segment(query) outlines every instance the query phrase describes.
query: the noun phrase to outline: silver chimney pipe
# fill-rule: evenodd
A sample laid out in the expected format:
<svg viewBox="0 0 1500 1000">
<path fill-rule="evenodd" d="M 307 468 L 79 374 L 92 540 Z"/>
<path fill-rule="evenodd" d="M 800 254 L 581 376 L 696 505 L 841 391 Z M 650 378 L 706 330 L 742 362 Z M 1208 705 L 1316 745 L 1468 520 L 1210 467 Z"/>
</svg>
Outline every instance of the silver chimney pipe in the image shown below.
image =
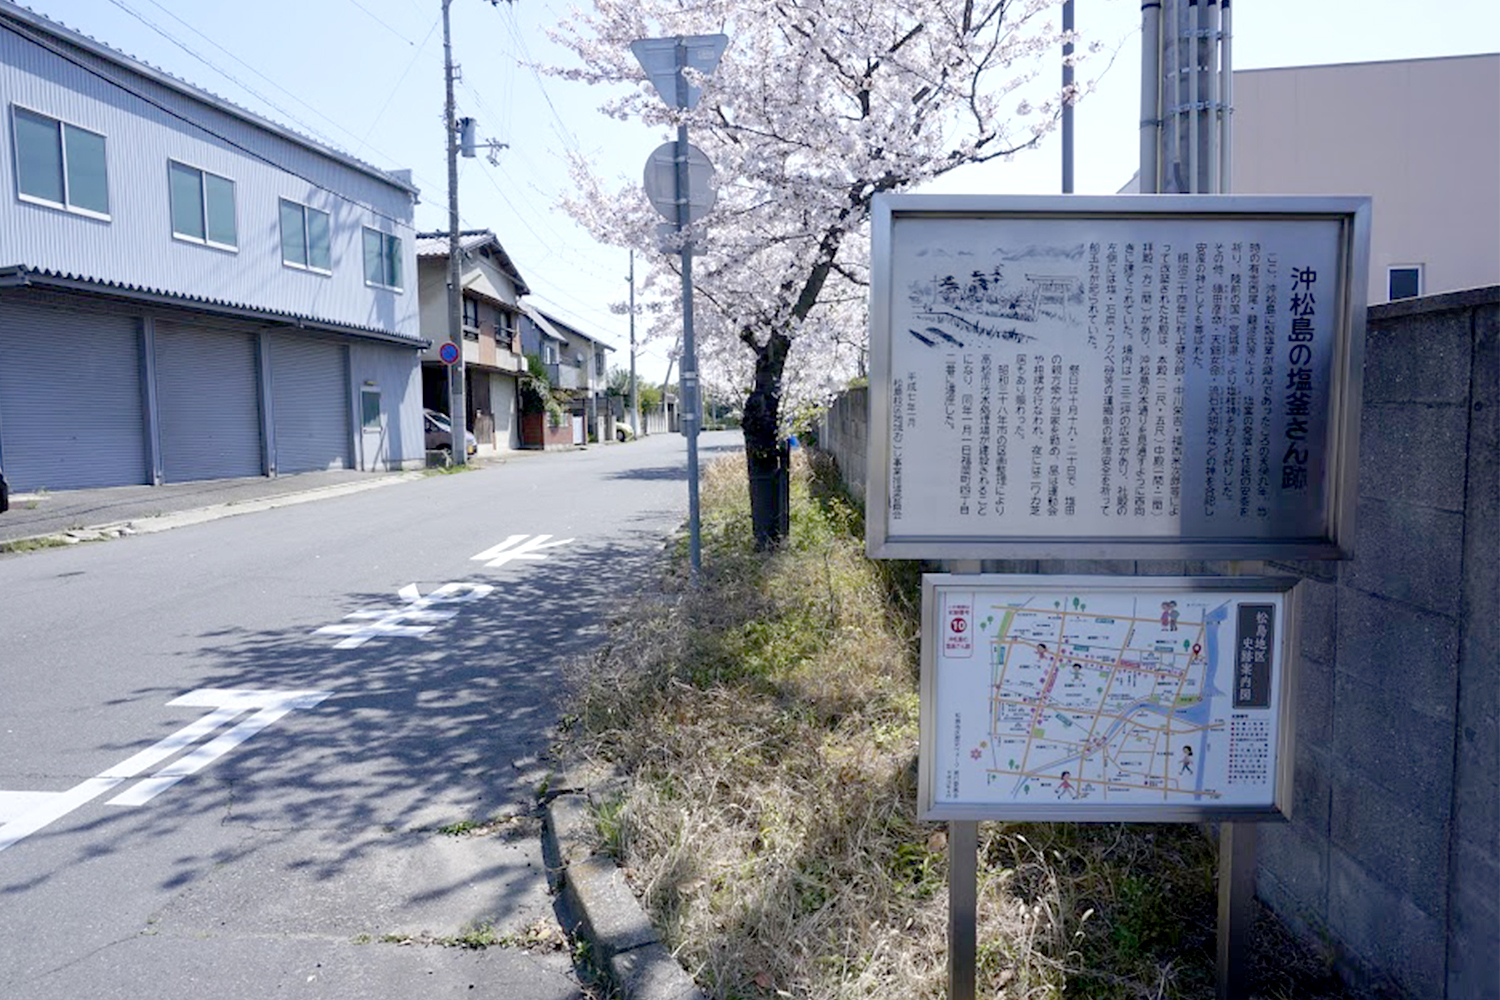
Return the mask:
<svg viewBox="0 0 1500 1000">
<path fill-rule="evenodd" d="M 1189 30 L 1184 36 L 1188 42 L 1182 48 L 1187 60 L 1189 88 L 1189 98 L 1187 104 L 1189 142 L 1187 156 L 1188 193 L 1202 193 L 1199 175 L 1200 110 L 1202 102 L 1202 82 L 1200 74 L 1201 54 L 1201 9 L 1198 0 L 1189 0 Z"/>
<path fill-rule="evenodd" d="M 1220 193 L 1228 193 L 1233 190 L 1232 177 L 1233 97 L 1232 20 L 1230 0 L 1222 0 L 1221 31 L 1222 56 L 1221 63 L 1221 76 L 1222 80 L 1220 117 L 1222 138 L 1220 145 Z"/>
<path fill-rule="evenodd" d="M 1162 189 L 1158 152 L 1163 134 L 1161 26 L 1162 0 L 1143 0 L 1141 5 L 1142 19 L 1142 47 L 1141 108 L 1139 130 L 1139 162 L 1138 189 L 1140 193 L 1159 193 Z"/>
<path fill-rule="evenodd" d="M 1219 46 L 1220 10 L 1217 0 L 1208 0 L 1207 58 L 1206 73 L 1208 89 L 1207 106 L 1205 123 L 1208 130 L 1207 159 L 1208 193 L 1222 193 L 1221 176 L 1220 149 L 1223 127 L 1219 97 L 1220 86 L 1219 65 Z"/>
</svg>

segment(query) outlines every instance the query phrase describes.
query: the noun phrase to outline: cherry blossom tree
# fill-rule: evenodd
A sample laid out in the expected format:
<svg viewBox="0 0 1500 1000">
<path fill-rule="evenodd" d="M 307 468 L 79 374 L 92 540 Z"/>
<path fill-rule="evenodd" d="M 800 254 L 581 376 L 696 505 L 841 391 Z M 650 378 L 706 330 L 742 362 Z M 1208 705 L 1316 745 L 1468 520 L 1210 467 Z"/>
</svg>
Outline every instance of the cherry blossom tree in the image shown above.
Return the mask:
<svg viewBox="0 0 1500 1000">
<path fill-rule="evenodd" d="M 1040 74 L 1057 72 L 1062 36 L 1050 16 L 1056 0 L 596 0 L 593 7 L 556 29 L 552 37 L 576 53 L 581 66 L 551 70 L 567 78 L 608 85 L 633 84 L 631 91 L 602 104 L 606 115 L 666 130 L 686 118 L 693 143 L 707 152 L 717 171 L 718 203 L 706 221 L 703 254 L 694 260 L 695 324 L 703 370 L 731 380 L 746 393 L 742 423 L 750 472 L 774 471 L 787 401 L 822 397 L 842 384 L 867 349 L 868 216 L 875 194 L 906 190 L 965 166 L 1004 159 L 1035 145 L 1056 125 L 1062 102 L 1077 97 L 1034 83 Z M 727 33 L 730 45 L 711 80 L 689 74 L 705 95 L 693 112 L 674 112 L 654 94 L 628 47 L 637 38 Z M 612 191 L 587 162 L 572 165 L 577 191 L 564 206 L 601 241 L 656 251 L 656 217 L 634 177 Z M 677 258 L 657 252 L 645 287 L 663 297 L 676 296 Z M 676 322 L 667 308 L 656 313 L 662 327 Z M 757 524 L 777 522 L 757 509 Z"/>
</svg>

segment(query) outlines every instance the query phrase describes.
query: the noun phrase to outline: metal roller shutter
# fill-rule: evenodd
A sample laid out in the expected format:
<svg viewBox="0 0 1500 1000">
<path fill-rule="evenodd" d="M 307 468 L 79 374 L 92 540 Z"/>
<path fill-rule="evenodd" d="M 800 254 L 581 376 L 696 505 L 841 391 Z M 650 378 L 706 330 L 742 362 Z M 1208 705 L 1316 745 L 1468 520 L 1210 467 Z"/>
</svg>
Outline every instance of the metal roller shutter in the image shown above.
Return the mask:
<svg viewBox="0 0 1500 1000">
<path fill-rule="evenodd" d="M 158 321 L 155 334 L 158 408 L 164 481 L 173 482 L 262 475 L 262 462 L 256 337 L 253 333 Z"/>
<path fill-rule="evenodd" d="M 350 407 L 344 348 L 340 344 L 275 333 L 270 339 L 272 406 L 277 473 L 289 473 L 349 467 L 350 434 L 349 429 Z"/>
<path fill-rule="evenodd" d="M 57 310 L 31 305 L 7 303 L 0 307 L 0 458 L 9 484 L 14 490 L 70 489 L 147 483 L 148 479 L 141 386 L 138 322 L 134 317 Z"/>
</svg>

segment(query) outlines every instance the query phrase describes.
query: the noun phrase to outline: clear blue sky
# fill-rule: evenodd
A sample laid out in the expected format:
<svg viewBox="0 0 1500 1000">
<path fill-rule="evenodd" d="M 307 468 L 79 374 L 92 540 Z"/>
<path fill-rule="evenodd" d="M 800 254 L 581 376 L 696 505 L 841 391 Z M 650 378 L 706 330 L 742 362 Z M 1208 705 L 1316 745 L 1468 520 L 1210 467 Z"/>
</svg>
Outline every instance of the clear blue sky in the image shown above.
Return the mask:
<svg viewBox="0 0 1500 1000">
<path fill-rule="evenodd" d="M 446 229 L 441 26 L 439 0 L 258 0 L 247 4 L 206 0 L 30 0 L 30 8 L 230 100 L 388 169 L 411 168 L 423 193 L 416 224 L 423 229 Z M 559 0 L 524 0 L 494 7 L 484 0 L 452 0 L 455 56 L 464 73 L 458 92 L 460 114 L 478 118 L 480 137 L 510 144 L 494 167 L 481 158 L 461 161 L 460 199 L 464 227 L 494 229 L 534 292 L 532 301 L 621 348 L 614 361 L 627 363 L 627 319 L 607 308 L 626 299 L 627 251 L 598 246 L 555 206 L 568 183 L 564 151 L 580 150 L 595 160 L 607 177 L 638 178 L 647 156 L 667 135 L 605 119 L 594 110 L 602 94 L 533 72 L 527 63 L 567 63 L 569 54 L 548 42 L 544 29 L 566 17 L 572 6 Z M 1428 12 L 1394 0 L 1242 0 L 1234 5 L 1235 65 L 1240 69 L 1422 57 L 1500 51 L 1500 4 L 1493 0 L 1457 0 Z M 1076 118 L 1076 188 L 1081 193 L 1113 193 L 1135 170 L 1139 91 L 1138 0 L 1076 0 L 1076 27 L 1107 47 L 1079 76 L 1103 75 L 1096 94 L 1079 107 Z M 1004 165 L 991 165 L 944 185 L 949 191 L 1051 193 L 1060 190 L 1059 151 L 1055 137 L 1045 148 Z M 647 377 L 661 377 L 669 344 L 644 344 L 640 367 Z"/>
</svg>

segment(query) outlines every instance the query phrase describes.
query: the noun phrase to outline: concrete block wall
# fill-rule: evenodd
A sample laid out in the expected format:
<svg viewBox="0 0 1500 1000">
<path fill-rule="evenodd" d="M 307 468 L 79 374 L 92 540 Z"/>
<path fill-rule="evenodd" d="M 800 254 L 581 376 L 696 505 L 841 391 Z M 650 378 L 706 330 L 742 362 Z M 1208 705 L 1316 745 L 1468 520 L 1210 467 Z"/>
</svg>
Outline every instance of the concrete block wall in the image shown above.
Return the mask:
<svg viewBox="0 0 1500 1000">
<path fill-rule="evenodd" d="M 1500 286 L 1371 307 L 1368 315 L 1355 558 L 1345 563 L 1243 564 L 1246 572 L 1292 573 L 1304 579 L 1292 819 L 1261 827 L 1257 890 L 1262 900 L 1363 992 L 1419 1000 L 1500 1000 L 1500 444 L 1496 414 L 1500 400 Z M 852 487 L 863 496 L 866 394 L 863 389 L 831 406 L 819 445 L 833 452 Z M 992 572 L 1186 574 L 1228 572 L 1226 563 L 1043 562 L 984 564 Z"/>
<path fill-rule="evenodd" d="M 865 492 L 867 450 L 868 388 L 856 388 L 843 392 L 827 410 L 818 426 L 818 447 L 834 457 L 846 485 L 853 495 L 863 500 Z"/>
<path fill-rule="evenodd" d="M 1371 991 L 1434 1000 L 1500 999 L 1500 731 L 1500 472 L 1496 422 L 1500 289 L 1492 287 L 1373 307 L 1369 309 L 1355 559 L 1332 567 L 1270 566 L 1308 578 L 1297 726 L 1296 807 L 1290 824 L 1262 828 L 1258 892 L 1269 906 L 1328 950 L 1350 979 Z"/>
</svg>

